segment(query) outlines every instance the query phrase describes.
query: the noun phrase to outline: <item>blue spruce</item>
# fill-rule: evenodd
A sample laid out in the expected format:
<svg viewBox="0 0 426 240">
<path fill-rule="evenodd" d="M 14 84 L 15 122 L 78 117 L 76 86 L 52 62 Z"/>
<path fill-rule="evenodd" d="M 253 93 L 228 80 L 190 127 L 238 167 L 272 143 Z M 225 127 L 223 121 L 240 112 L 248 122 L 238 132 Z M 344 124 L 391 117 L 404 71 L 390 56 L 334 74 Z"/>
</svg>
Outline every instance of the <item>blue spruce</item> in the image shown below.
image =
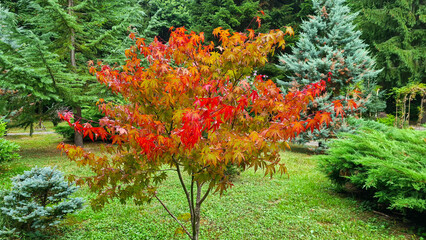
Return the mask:
<svg viewBox="0 0 426 240">
<path fill-rule="evenodd" d="M 8 234 L 17 233 L 28 234 L 33 235 L 59 223 L 64 216 L 77 210 L 82 208 L 84 202 L 82 198 L 71 198 L 70 195 L 74 193 L 78 188 L 64 180 L 63 174 L 59 171 L 51 167 L 39 168 L 35 167 L 30 171 L 25 171 L 24 174 L 16 176 L 12 179 L 13 183 L 12 189 L 4 194 L 1 205 L 1 213 L 7 220 L 5 226 L 0 231 L 0 237 Z"/>
<path fill-rule="evenodd" d="M 282 85 L 284 88 L 304 86 L 308 84 L 322 80 L 327 80 L 327 92 L 318 100 L 310 106 L 309 112 L 322 110 L 333 112 L 331 104 L 333 100 L 340 100 L 344 102 L 350 99 L 356 98 L 353 90 L 357 89 L 361 91 L 363 100 L 360 108 L 361 112 L 377 112 L 385 107 L 380 98 L 380 93 L 374 79 L 381 70 L 374 70 L 375 62 L 369 54 L 368 47 L 360 38 L 361 32 L 357 30 L 353 22 L 358 14 L 351 14 L 349 8 L 345 5 L 345 0 L 313 0 L 313 6 L 316 16 L 309 16 L 309 20 L 303 22 L 299 40 L 292 49 L 292 54 L 284 54 L 279 57 L 280 63 L 278 67 L 289 75 L 289 82 L 278 80 L 278 84 Z M 302 143 L 312 140 L 325 140 L 334 136 L 339 131 L 345 130 L 347 126 L 344 120 L 333 113 L 333 123 L 320 131 L 316 130 L 312 133 L 300 135 L 297 141 Z M 347 114 L 352 112 L 347 108 Z"/>
</svg>

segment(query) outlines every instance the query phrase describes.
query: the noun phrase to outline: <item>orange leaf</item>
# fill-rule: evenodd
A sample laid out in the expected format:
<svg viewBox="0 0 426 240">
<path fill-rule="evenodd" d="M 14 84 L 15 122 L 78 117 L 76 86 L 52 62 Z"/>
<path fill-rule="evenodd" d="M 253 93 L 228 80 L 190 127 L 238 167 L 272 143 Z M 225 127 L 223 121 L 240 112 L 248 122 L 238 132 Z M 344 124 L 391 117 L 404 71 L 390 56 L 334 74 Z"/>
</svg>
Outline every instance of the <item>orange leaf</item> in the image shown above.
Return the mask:
<svg viewBox="0 0 426 240">
<path fill-rule="evenodd" d="M 131 32 L 129 35 L 129 38 L 133 40 L 135 39 L 135 33 Z"/>
<path fill-rule="evenodd" d="M 332 114 L 325 112 L 327 113 L 321 113 L 320 122 L 320 124 L 326 123 L 327 127 L 329 124 L 332 120 L 331 116 L 330 115 Z"/>
</svg>

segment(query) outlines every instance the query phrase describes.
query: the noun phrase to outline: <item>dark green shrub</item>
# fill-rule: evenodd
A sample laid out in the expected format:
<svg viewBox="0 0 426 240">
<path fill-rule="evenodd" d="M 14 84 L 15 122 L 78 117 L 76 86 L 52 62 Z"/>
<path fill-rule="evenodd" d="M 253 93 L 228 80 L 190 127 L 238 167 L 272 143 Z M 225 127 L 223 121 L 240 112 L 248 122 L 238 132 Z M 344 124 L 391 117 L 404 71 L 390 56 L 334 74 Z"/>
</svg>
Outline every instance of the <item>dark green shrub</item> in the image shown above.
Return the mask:
<svg viewBox="0 0 426 240">
<path fill-rule="evenodd" d="M 19 149 L 18 145 L 5 139 L 1 138 L 2 137 L 4 136 L 6 128 L 6 123 L 0 121 L 0 159 L 0 163 L 6 161 L 17 159 L 20 157 L 18 153 Z"/>
<path fill-rule="evenodd" d="M 63 136 L 65 139 L 70 140 L 74 140 L 75 132 L 73 128 L 69 126 L 58 126 L 54 127 L 55 132 Z"/>
<path fill-rule="evenodd" d="M 36 167 L 29 171 L 25 171 L 24 174 L 12 178 L 12 189 L 2 193 L 3 197 L 0 209 L 2 214 L 1 218 L 4 225 L 3 229 L 0 228 L 0 237 L 9 236 L 12 234 L 22 234 L 36 236 L 50 227 L 56 225 L 66 215 L 82 208 L 84 201 L 80 198 L 70 198 L 70 195 L 74 193 L 78 188 L 64 180 L 64 176 L 61 172 L 49 167 L 41 168 Z"/>
<path fill-rule="evenodd" d="M 426 131 L 403 130 L 391 127 L 373 121 L 351 120 L 358 128 L 357 134 L 348 133 L 339 135 L 339 139 L 332 141 L 326 155 L 318 156 L 320 167 L 328 176 L 331 180 L 341 186 L 350 186 L 369 195 L 388 208 L 398 210 L 404 213 L 415 211 L 424 214 L 426 209 Z"/>
</svg>

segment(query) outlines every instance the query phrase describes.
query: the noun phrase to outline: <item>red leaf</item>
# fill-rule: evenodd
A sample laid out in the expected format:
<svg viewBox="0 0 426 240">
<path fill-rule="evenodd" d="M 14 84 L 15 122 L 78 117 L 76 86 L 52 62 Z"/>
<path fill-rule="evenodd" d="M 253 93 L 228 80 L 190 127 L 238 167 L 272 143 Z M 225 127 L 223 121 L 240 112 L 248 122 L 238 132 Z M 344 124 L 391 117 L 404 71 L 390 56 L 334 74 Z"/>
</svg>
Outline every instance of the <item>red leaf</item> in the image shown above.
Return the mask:
<svg viewBox="0 0 426 240">
<path fill-rule="evenodd" d="M 261 26 L 261 20 L 259 16 L 256 16 L 256 21 L 258 24 L 258 28 L 262 27 Z"/>
<path fill-rule="evenodd" d="M 336 100 L 332 102 L 334 105 L 334 110 L 336 113 L 336 118 L 339 115 L 341 115 L 342 119 L 344 117 L 345 113 L 343 109 L 343 107 L 340 101 L 341 100 Z"/>
</svg>

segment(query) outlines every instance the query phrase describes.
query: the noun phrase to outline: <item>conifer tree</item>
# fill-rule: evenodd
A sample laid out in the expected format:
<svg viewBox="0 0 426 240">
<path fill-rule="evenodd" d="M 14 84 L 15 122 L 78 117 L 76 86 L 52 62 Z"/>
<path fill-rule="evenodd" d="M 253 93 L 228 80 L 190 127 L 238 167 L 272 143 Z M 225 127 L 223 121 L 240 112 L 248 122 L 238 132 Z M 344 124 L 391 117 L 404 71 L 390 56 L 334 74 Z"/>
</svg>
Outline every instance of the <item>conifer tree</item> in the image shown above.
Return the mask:
<svg viewBox="0 0 426 240">
<path fill-rule="evenodd" d="M 30 127 L 30 134 L 32 134 L 34 123 L 47 118 L 55 107 L 54 103 L 60 101 L 57 86 L 57 73 L 66 76 L 65 65 L 56 60 L 57 54 L 50 52 L 47 48 L 46 39 L 42 39 L 30 30 L 19 27 L 18 16 L 0 5 L 0 47 L 0 92 L 1 100 L 0 115 L 14 118 L 13 124 L 23 127 Z"/>
<path fill-rule="evenodd" d="M 378 77 L 379 83 L 388 89 L 395 87 L 401 87 L 410 82 L 426 82 L 426 31 L 425 27 L 426 19 L 426 8 L 423 0 L 387 0 L 389 1 L 347 0 L 352 9 L 360 13 L 356 20 L 362 32 L 362 37 L 371 47 L 372 52 L 377 56 L 377 66 L 384 68 Z"/>
<path fill-rule="evenodd" d="M 389 92 L 396 87 L 402 87 L 411 83 L 426 83 L 426 30 L 425 26 L 426 20 L 426 8 L 423 0 L 380 0 L 376 1 L 362 0 L 348 0 L 348 3 L 354 11 L 359 11 L 359 16 L 355 19 L 359 27 L 363 32 L 361 37 L 370 45 L 371 50 L 377 57 L 377 66 L 384 69 L 378 76 L 377 81 L 381 85 Z M 388 98 L 388 103 L 387 112 L 393 112 L 395 108 L 393 98 Z M 414 105 L 420 105 L 421 98 L 416 98 Z"/>
<path fill-rule="evenodd" d="M 124 58 L 123 51 L 130 41 L 126 36 L 131 31 L 136 32 L 148 26 L 143 20 L 144 16 L 139 0 L 113 1 L 76 0 L 59 1 L 21 0 L 16 3 L 6 1 L 5 6 L 10 7 L 10 12 L 3 9 L 9 16 L 2 32 L 8 31 L 8 34 L 2 34 L 1 40 L 0 51 L 4 57 L 0 57 L 1 73 L 0 87 L 19 91 L 19 100 L 26 106 L 31 106 L 32 102 L 39 103 L 49 101 L 73 108 L 78 120 L 81 116 L 81 109 L 105 94 L 98 86 L 95 78 L 88 73 L 87 66 L 87 61 L 100 59 L 113 65 Z M 80 134 L 76 134 L 76 144 L 82 145 L 82 138 Z M 28 103 L 27 95 L 30 94 L 35 98 Z M 45 110 L 45 105 L 38 107 Z M 35 110 L 29 112 L 34 114 Z M 28 117 L 24 119 L 34 119 Z"/>
<path fill-rule="evenodd" d="M 371 103 L 371 100 L 378 96 L 371 93 L 376 89 L 374 79 L 380 71 L 374 70 L 375 61 L 369 56 L 366 44 L 360 38 L 361 32 L 356 30 L 353 22 L 357 14 L 350 14 L 350 9 L 344 5 L 345 0 L 313 0 L 313 6 L 316 15 L 310 17 L 309 21 L 304 21 L 301 27 L 300 39 L 292 50 L 292 54 L 287 54 L 280 56 L 281 69 L 292 73 L 289 77 L 290 82 L 277 81 L 282 85 L 287 87 L 307 84 L 318 81 L 322 79 L 327 80 L 329 92 L 311 106 L 311 111 L 322 110 L 329 108 L 331 103 L 336 100 L 344 100 L 349 101 L 350 105 L 356 104 L 351 97 L 359 97 L 358 91 L 353 91 L 356 89 L 362 90 Z M 326 139 L 333 136 L 339 130 L 343 130 L 345 124 L 343 120 L 339 121 L 336 117 L 329 127 L 321 131 L 316 130 L 311 133 L 303 135 L 299 140 L 304 143 L 309 140 Z M 346 109 L 336 108 L 335 111 L 343 111 Z"/>
<path fill-rule="evenodd" d="M 204 32 L 206 40 L 213 40 L 214 38 L 212 34 L 214 28 L 221 27 L 236 31 L 243 31 L 248 28 L 255 28 L 256 24 L 253 20 L 259 13 L 260 8 L 258 1 L 248 0 L 244 1 L 228 0 L 193 0 L 189 7 L 192 16 L 191 21 L 191 29 L 197 32 Z"/>
</svg>

